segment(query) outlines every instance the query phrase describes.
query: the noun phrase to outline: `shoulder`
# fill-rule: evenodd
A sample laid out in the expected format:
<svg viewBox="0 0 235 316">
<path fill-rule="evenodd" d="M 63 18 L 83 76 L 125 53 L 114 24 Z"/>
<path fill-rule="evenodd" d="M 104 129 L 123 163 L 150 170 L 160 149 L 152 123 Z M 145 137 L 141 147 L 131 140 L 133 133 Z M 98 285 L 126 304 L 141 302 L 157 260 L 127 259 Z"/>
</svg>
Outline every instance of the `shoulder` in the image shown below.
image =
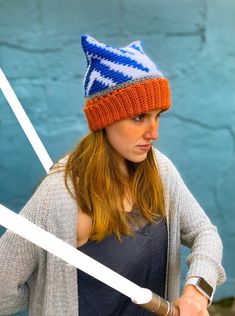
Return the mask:
<svg viewBox="0 0 235 316">
<path fill-rule="evenodd" d="M 50 192 L 52 195 L 52 193 L 57 195 L 58 194 L 62 197 L 67 195 L 68 191 L 65 184 L 65 170 L 69 155 L 66 155 L 60 159 L 55 163 L 53 165 L 50 169 L 48 174 L 43 180 L 41 184 L 42 186 L 47 188 Z M 67 182 L 70 190 L 73 191 L 71 183 L 69 179 L 69 177 Z"/>
<path fill-rule="evenodd" d="M 49 174 L 52 174 L 56 172 L 63 171 L 65 169 L 67 162 L 69 158 L 69 154 L 66 154 L 66 155 L 62 157 L 56 162 L 52 165 L 50 169 Z"/>
<path fill-rule="evenodd" d="M 153 147 L 153 150 L 154 156 L 156 160 L 157 165 L 161 174 L 165 175 L 166 173 L 169 174 L 178 173 L 178 172 L 174 164 L 173 163 L 167 156 L 157 149 Z"/>
<path fill-rule="evenodd" d="M 67 212 L 66 217 L 73 216 L 74 208 L 76 208 L 76 203 L 69 192 L 65 185 L 64 172 L 64 168 L 66 161 L 64 158 L 53 165 L 49 173 L 41 182 L 38 186 L 33 194 L 30 199 L 22 210 L 21 214 L 41 226 L 47 226 L 51 219 L 55 220 L 60 218 L 64 218 L 66 212 Z"/>
<path fill-rule="evenodd" d="M 159 171 L 161 178 L 161 179 L 166 190 L 173 192 L 183 185 L 184 185 L 184 182 L 179 172 L 172 161 L 164 154 L 157 149 L 153 147 L 153 151 L 156 161 L 157 167 Z"/>
</svg>

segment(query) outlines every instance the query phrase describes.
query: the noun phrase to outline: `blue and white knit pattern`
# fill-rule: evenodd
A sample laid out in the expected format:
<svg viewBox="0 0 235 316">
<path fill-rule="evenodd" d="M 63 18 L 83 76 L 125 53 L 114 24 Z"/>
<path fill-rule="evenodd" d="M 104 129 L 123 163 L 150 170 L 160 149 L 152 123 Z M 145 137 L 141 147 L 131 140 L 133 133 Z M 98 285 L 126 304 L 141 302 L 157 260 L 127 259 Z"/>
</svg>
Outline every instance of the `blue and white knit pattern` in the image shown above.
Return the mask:
<svg viewBox="0 0 235 316">
<path fill-rule="evenodd" d="M 137 81 L 141 81 L 145 79 L 152 78 L 163 77 L 162 73 L 158 70 L 156 66 L 143 51 L 140 41 L 136 41 L 123 48 L 114 48 L 99 42 L 93 38 L 87 35 L 82 35 L 81 40 L 83 49 L 86 55 L 88 65 L 84 80 L 85 97 L 88 98 L 98 94 L 102 94 L 108 90 L 116 89 L 123 85 Z"/>
</svg>

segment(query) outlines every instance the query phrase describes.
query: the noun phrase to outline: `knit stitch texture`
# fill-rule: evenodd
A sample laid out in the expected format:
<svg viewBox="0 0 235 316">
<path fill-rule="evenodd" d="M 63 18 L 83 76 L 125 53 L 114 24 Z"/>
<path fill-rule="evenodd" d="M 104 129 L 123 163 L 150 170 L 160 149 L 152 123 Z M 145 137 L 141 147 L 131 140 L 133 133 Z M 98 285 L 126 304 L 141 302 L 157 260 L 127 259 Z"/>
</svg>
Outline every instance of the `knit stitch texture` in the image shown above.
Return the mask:
<svg viewBox="0 0 235 316">
<path fill-rule="evenodd" d="M 149 111 L 159 109 L 163 111 L 167 110 L 170 106 L 170 90 L 168 81 L 162 74 L 158 68 L 144 52 L 140 42 L 136 41 L 123 48 L 115 48 L 99 42 L 93 38 L 87 35 L 83 35 L 81 39 L 83 49 L 87 59 L 87 70 L 84 80 L 84 88 L 86 100 L 84 110 L 91 130 L 96 131 L 105 127 L 117 121 Z"/>
</svg>

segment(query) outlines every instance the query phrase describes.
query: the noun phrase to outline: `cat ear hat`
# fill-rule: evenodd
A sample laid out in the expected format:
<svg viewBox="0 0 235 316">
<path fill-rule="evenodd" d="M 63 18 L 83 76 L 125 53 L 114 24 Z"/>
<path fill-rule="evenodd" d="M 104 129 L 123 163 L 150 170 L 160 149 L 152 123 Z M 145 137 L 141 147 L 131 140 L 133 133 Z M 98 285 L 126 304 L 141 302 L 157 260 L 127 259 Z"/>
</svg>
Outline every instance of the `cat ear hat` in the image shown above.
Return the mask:
<svg viewBox="0 0 235 316">
<path fill-rule="evenodd" d="M 100 42 L 88 35 L 83 35 L 81 38 L 82 47 L 85 53 L 87 60 L 87 70 L 84 79 L 85 101 L 85 105 L 84 109 L 90 130 L 97 131 L 113 123 L 129 117 L 133 117 L 149 111 L 158 110 L 166 111 L 170 106 L 170 90 L 168 81 L 163 75 L 157 67 L 144 52 L 142 47 L 140 41 L 136 41 L 123 48 L 115 48 Z"/>
</svg>

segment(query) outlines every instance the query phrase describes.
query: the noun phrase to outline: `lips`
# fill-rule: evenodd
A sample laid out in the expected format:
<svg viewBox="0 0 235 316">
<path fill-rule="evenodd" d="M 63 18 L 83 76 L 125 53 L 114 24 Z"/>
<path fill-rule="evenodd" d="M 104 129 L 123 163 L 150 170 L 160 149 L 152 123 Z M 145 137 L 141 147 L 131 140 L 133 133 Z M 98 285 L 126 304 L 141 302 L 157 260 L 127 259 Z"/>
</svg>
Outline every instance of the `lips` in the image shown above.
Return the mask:
<svg viewBox="0 0 235 316">
<path fill-rule="evenodd" d="M 152 145 L 150 144 L 142 144 L 144 145 L 139 145 L 136 147 L 144 148 L 148 148 Z"/>
<path fill-rule="evenodd" d="M 146 152 L 150 150 L 151 146 L 151 144 L 146 144 L 144 145 L 137 145 L 137 149 L 138 148 L 142 151 Z"/>
</svg>

